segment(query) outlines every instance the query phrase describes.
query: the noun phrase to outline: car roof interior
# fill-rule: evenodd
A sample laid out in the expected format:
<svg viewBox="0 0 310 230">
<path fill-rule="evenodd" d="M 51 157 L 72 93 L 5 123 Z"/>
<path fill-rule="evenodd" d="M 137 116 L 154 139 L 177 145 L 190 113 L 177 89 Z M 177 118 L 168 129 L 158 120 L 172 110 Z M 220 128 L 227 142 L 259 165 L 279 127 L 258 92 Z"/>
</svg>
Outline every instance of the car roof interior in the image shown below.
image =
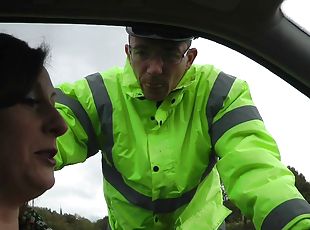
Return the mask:
<svg viewBox="0 0 310 230">
<path fill-rule="evenodd" d="M 209 39 L 231 48 L 247 56 L 276 74 L 308 97 L 310 97 L 310 69 L 308 65 L 310 61 L 310 36 L 285 17 L 280 8 L 282 0 L 189 0 L 185 1 L 175 0 L 133 0 L 129 1 L 123 0 L 112 0 L 108 1 L 96 0 L 89 1 L 81 0 L 11 0 L 1 2 L 0 15 L 0 22 L 49 23 L 84 24 L 117 25 L 124 26 L 143 22 L 148 23 L 172 25 L 182 27 L 193 30 L 197 36 Z"/>
</svg>

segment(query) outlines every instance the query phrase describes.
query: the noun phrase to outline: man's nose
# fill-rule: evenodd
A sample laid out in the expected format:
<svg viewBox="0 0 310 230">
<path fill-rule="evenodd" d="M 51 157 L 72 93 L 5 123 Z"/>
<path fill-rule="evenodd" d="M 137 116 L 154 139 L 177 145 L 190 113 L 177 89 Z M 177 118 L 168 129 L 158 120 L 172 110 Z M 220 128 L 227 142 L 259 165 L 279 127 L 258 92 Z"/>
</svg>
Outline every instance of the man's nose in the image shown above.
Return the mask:
<svg viewBox="0 0 310 230">
<path fill-rule="evenodd" d="M 164 62 L 162 58 L 158 55 L 153 57 L 149 60 L 147 71 L 148 74 L 153 75 L 162 74 L 163 70 Z"/>
</svg>

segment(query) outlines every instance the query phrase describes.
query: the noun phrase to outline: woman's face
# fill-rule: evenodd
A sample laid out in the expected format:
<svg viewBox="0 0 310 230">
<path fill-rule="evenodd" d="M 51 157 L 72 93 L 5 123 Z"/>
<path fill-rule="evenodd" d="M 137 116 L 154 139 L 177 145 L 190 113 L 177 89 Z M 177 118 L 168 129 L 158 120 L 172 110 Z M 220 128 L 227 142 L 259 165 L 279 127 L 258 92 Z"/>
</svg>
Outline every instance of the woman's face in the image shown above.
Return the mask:
<svg viewBox="0 0 310 230">
<path fill-rule="evenodd" d="M 24 99 L 21 103 L 0 110 L 0 186 L 0 201 L 9 201 L 9 197 L 13 199 L 12 201 L 18 203 L 27 201 L 41 194 L 54 185 L 54 171 L 55 161 L 53 158 L 57 151 L 56 146 L 56 137 L 64 134 L 67 128 L 62 118 L 54 107 L 55 99 L 56 95 L 47 71 L 43 68 L 33 88 Z"/>
</svg>

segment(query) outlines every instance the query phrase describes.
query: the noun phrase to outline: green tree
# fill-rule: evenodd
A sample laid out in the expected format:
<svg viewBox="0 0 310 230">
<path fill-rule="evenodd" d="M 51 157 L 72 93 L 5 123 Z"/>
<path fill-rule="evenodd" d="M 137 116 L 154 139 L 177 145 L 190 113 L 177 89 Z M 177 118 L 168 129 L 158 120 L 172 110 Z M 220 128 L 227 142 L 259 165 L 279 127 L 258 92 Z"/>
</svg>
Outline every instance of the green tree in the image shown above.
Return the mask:
<svg viewBox="0 0 310 230">
<path fill-rule="evenodd" d="M 294 174 L 295 178 L 295 185 L 300 192 L 307 201 L 309 204 L 310 202 L 310 183 L 306 181 L 305 176 L 297 171 L 294 167 L 292 167 L 288 166 L 288 169 Z"/>
</svg>

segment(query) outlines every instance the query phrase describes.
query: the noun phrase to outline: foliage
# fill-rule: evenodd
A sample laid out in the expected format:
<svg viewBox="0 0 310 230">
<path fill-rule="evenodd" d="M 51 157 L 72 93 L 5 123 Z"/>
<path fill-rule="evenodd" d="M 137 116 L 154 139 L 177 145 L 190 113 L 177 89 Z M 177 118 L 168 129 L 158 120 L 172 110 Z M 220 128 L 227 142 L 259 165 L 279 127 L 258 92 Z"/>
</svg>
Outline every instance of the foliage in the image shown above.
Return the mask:
<svg viewBox="0 0 310 230">
<path fill-rule="evenodd" d="M 54 230 L 102 230 L 103 228 L 103 219 L 101 219 L 95 222 L 92 222 L 87 219 L 75 214 L 76 215 L 66 214 L 61 215 L 54 211 L 49 210 L 51 209 L 35 207 L 34 209 L 38 212 L 47 224 L 48 226 Z"/>
<path fill-rule="evenodd" d="M 310 183 L 306 181 L 306 180 L 303 174 L 300 173 L 293 167 L 288 166 L 288 167 L 290 170 L 295 176 L 295 184 L 297 188 L 303 196 L 307 201 L 309 204 L 310 202 Z"/>
</svg>

